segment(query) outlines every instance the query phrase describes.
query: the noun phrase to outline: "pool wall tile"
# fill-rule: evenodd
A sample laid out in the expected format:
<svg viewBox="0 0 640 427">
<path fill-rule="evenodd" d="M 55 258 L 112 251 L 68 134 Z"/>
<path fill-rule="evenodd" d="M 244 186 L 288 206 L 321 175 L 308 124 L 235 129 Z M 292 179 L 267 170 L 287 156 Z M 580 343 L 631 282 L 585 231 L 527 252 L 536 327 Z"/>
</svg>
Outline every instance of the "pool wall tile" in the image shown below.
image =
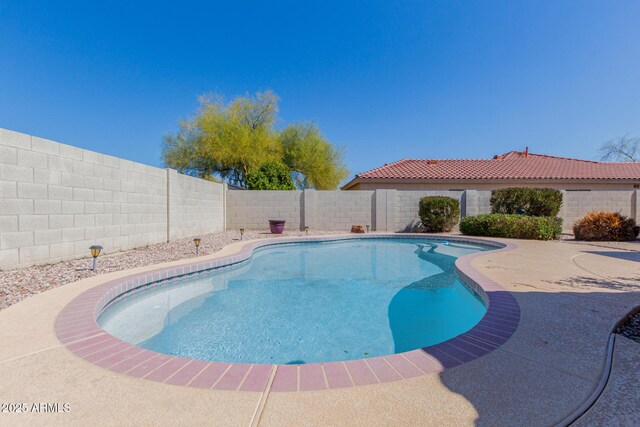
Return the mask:
<svg viewBox="0 0 640 427">
<path fill-rule="evenodd" d="M 224 390 L 234 390 L 238 389 L 248 372 L 251 366 L 247 364 L 232 364 L 228 370 L 223 375 L 220 379 L 214 386 L 215 389 Z"/>
<path fill-rule="evenodd" d="M 268 384 L 271 374 L 275 368 L 275 365 L 259 365 L 257 364 L 252 366 L 251 370 L 238 390 L 247 391 L 261 392 L 265 390 Z"/>
<path fill-rule="evenodd" d="M 300 370 L 299 374 L 300 376 L 299 382 L 301 391 L 315 390 L 326 389 L 325 376 L 322 365 L 318 364 L 306 364 L 304 365 L 300 365 Z"/>
<path fill-rule="evenodd" d="M 378 382 L 377 378 L 375 376 L 369 367 L 364 360 L 352 360 L 344 362 L 346 367 L 349 372 L 352 379 L 355 385 L 363 385 L 374 384 Z"/>
<path fill-rule="evenodd" d="M 109 368 L 109 367 L 124 361 L 143 351 L 138 347 L 130 346 L 124 350 L 103 359 L 95 363 L 104 368 Z"/>
<path fill-rule="evenodd" d="M 182 368 L 188 364 L 192 360 L 185 358 L 179 357 L 175 357 L 168 362 L 146 376 L 143 378 L 150 380 L 159 382 L 163 382 L 176 373 Z"/>
<path fill-rule="evenodd" d="M 72 351 L 76 352 L 83 349 L 92 347 L 97 344 L 103 341 L 108 341 L 113 343 L 121 341 L 115 338 L 108 334 L 104 333 L 85 340 L 80 341 L 67 345 L 67 348 Z"/>
<path fill-rule="evenodd" d="M 96 352 L 90 354 L 84 357 L 85 360 L 89 362 L 96 363 L 101 360 L 105 358 L 116 354 L 129 348 L 131 348 L 129 344 L 121 342 L 115 345 Z"/>
<path fill-rule="evenodd" d="M 326 374 L 327 381 L 329 388 L 338 388 L 349 387 L 353 385 L 346 368 L 344 362 L 331 362 L 329 363 L 323 363 L 324 370 Z"/>
<path fill-rule="evenodd" d="M 420 368 L 425 374 L 437 373 L 441 372 L 444 368 L 442 364 L 439 361 L 425 353 L 424 351 L 420 350 L 415 350 L 403 354 L 416 366 Z"/>
<path fill-rule="evenodd" d="M 202 372 L 209 363 L 201 360 L 194 360 L 189 361 L 191 362 L 184 366 L 173 375 L 164 381 L 165 383 L 175 385 L 186 385 L 192 380 L 200 373 Z"/>
<path fill-rule="evenodd" d="M 119 363 L 113 365 L 109 367 L 109 370 L 119 373 L 124 373 L 129 371 L 139 365 L 157 356 L 157 354 L 153 352 L 147 350 L 143 350 L 143 351 Z"/>
<path fill-rule="evenodd" d="M 367 364 L 369 365 L 378 379 L 382 382 L 386 382 L 400 380 L 401 377 L 384 358 L 380 357 L 378 358 L 374 358 L 366 359 Z"/>
<path fill-rule="evenodd" d="M 431 346 L 422 349 L 425 353 L 438 361 L 445 369 L 452 368 L 461 364 L 461 361 L 451 356 L 435 346 Z"/>
<path fill-rule="evenodd" d="M 146 361 L 127 372 L 128 375 L 136 377 L 144 377 L 156 369 L 160 367 L 169 361 L 173 356 L 162 354 L 158 354 L 158 355 Z"/>
<path fill-rule="evenodd" d="M 226 371 L 230 366 L 230 364 L 223 363 L 217 362 L 210 362 L 206 368 L 191 381 L 190 386 L 201 388 L 211 388 Z"/>
<path fill-rule="evenodd" d="M 467 353 L 472 355 L 474 359 L 486 354 L 491 351 L 481 346 L 478 346 L 469 342 L 461 340 L 456 337 L 456 338 L 450 340 L 446 343 L 452 346 Z"/>
<path fill-rule="evenodd" d="M 278 365 L 277 368 L 273 383 L 272 384 L 271 391 L 280 392 L 293 391 L 297 391 L 298 387 L 298 365 Z"/>
<path fill-rule="evenodd" d="M 422 375 L 422 372 L 407 359 L 401 354 L 396 354 L 389 356 L 385 356 L 384 358 L 402 377 L 406 378 L 410 378 Z"/>
</svg>

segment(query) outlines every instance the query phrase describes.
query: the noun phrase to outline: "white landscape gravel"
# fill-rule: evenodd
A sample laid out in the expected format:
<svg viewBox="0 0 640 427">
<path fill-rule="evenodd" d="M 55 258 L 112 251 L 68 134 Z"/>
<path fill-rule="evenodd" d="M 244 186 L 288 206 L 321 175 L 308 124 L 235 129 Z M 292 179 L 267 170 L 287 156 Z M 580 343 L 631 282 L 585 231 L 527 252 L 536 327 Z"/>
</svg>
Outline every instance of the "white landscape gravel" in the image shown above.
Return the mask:
<svg viewBox="0 0 640 427">
<path fill-rule="evenodd" d="M 55 264 L 40 265 L 16 270 L 0 270 L 0 309 L 4 309 L 28 297 L 84 278 L 106 273 L 195 257 L 195 248 L 192 237 L 169 242 L 153 245 L 124 252 L 108 253 L 108 247 L 98 260 L 98 268 L 96 272 L 91 271 L 92 260 L 90 257 L 60 262 Z M 206 255 L 215 253 L 225 246 L 239 240 L 240 236 L 238 230 L 231 230 L 222 232 L 201 235 L 202 241 L 200 248 L 200 255 Z M 246 230 L 243 239 L 248 240 L 268 238 L 306 235 L 300 231 L 286 231 L 281 235 L 273 235 L 267 231 L 253 230 Z M 310 231 L 308 235 L 323 235 L 345 233 L 343 232 L 330 232 Z"/>
</svg>

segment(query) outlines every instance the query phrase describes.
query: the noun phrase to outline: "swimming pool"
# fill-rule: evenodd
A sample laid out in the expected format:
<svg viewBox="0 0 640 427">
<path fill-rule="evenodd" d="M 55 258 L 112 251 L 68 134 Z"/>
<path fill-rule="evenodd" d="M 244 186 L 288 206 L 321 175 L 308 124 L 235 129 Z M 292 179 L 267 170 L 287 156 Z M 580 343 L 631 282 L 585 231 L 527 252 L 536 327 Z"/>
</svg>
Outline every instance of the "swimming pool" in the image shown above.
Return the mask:
<svg viewBox="0 0 640 427">
<path fill-rule="evenodd" d="M 459 281 L 454 264 L 458 257 L 490 248 L 468 243 L 418 239 L 387 239 L 356 239 L 326 242 L 311 242 L 269 246 L 257 249 L 249 260 L 234 267 L 150 289 L 110 305 L 98 318 L 99 325 L 110 334 L 129 343 L 157 352 L 203 360 L 245 363 L 295 364 L 351 360 L 400 353 L 439 343 L 469 330 L 480 320 L 487 309 L 478 297 Z"/>
</svg>

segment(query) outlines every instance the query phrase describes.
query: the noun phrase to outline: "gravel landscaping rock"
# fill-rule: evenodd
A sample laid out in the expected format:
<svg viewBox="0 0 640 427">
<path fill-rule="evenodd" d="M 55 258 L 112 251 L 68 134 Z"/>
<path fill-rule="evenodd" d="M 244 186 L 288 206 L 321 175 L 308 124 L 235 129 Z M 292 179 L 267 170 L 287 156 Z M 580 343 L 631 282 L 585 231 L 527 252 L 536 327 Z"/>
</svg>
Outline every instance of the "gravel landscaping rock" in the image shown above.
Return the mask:
<svg viewBox="0 0 640 427">
<path fill-rule="evenodd" d="M 98 259 L 98 267 L 96 272 L 91 270 L 92 257 L 81 258 L 52 264 L 34 266 L 23 269 L 0 271 L 0 310 L 8 307 L 32 295 L 89 277 L 106 273 L 195 257 L 195 248 L 192 237 L 169 242 L 153 245 L 124 252 L 118 252 L 111 254 L 104 252 Z M 229 244 L 238 241 L 240 236 L 237 230 L 201 235 L 202 241 L 200 248 L 200 256 L 212 254 Z M 244 235 L 243 240 L 306 235 L 300 231 L 286 231 L 280 235 L 274 235 L 266 231 L 246 230 Z M 310 231 L 308 235 L 323 235 L 345 233 L 343 232 L 314 232 Z"/>
<path fill-rule="evenodd" d="M 615 332 L 628 338 L 635 341 L 640 343 L 640 312 L 632 315 L 627 318 L 624 324 L 617 328 Z"/>
</svg>

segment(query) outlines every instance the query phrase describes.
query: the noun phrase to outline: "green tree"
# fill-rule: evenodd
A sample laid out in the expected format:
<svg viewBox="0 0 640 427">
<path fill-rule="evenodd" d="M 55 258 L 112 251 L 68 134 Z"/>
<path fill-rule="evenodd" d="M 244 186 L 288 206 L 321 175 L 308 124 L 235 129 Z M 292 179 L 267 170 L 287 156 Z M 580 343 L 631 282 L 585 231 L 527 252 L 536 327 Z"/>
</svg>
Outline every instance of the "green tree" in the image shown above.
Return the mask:
<svg viewBox="0 0 640 427">
<path fill-rule="evenodd" d="M 320 190 L 335 189 L 339 183 L 347 177 L 348 171 L 342 159 L 343 155 L 341 151 L 334 147 L 321 133 L 319 129 L 315 124 L 303 123 L 297 123 L 289 126 L 280 133 L 280 139 L 283 149 L 283 161 L 291 170 L 299 188 L 315 188 Z"/>
<path fill-rule="evenodd" d="M 247 188 L 246 178 L 248 173 L 258 170 L 264 163 L 277 162 L 286 165 L 300 188 L 334 189 L 348 174 L 342 159 L 342 152 L 331 145 L 314 124 L 296 124 L 288 126 L 282 131 L 277 130 L 278 96 L 269 90 L 251 97 L 238 97 L 226 104 L 220 96 L 200 97 L 200 107 L 193 118 L 180 122 L 178 133 L 166 135 L 164 139 L 163 155 L 166 165 L 181 172 L 207 179 L 213 179 L 217 176 L 233 184 Z"/>
<path fill-rule="evenodd" d="M 167 165 L 182 172 L 203 178 L 216 175 L 236 185 L 245 186 L 244 177 L 250 170 L 259 168 L 262 163 L 280 160 L 282 150 L 273 127 L 275 123 L 277 112 L 277 96 L 268 91 L 251 98 L 239 97 L 226 105 L 220 96 L 200 97 L 200 108 L 193 119 L 180 122 L 180 128 L 176 135 L 167 135 L 164 140 L 163 157 Z"/>
<path fill-rule="evenodd" d="M 279 162 L 272 161 L 263 164 L 259 169 L 250 171 L 246 174 L 245 181 L 249 190 L 295 190 L 295 186 L 291 176 L 289 168 L 285 165 Z"/>
</svg>

